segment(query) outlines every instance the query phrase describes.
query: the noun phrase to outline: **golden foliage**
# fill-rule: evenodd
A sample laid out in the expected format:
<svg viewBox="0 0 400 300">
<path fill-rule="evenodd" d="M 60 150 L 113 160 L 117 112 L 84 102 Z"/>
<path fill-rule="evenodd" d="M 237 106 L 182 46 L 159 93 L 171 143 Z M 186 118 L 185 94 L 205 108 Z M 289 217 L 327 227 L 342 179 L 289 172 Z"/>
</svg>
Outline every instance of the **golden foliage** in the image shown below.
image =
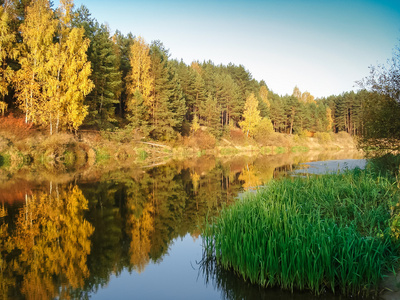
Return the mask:
<svg viewBox="0 0 400 300">
<path fill-rule="evenodd" d="M 193 119 L 193 121 L 191 127 L 191 132 L 194 133 L 198 130 L 200 129 L 199 119 L 198 118 L 196 114 Z"/>
<path fill-rule="evenodd" d="M 154 80 L 151 74 L 151 59 L 149 53 L 150 49 L 142 37 L 138 36 L 135 40 L 130 50 L 130 59 L 131 71 L 128 75 L 127 79 L 128 85 L 127 89 L 130 96 L 129 100 L 127 105 L 129 110 L 133 110 L 136 105 L 134 95 L 137 91 L 141 94 L 144 100 L 144 104 L 150 107 L 152 103 L 153 99 L 151 94 L 153 90 Z"/>
<path fill-rule="evenodd" d="M 13 44 L 15 40 L 15 34 L 11 31 L 9 26 L 10 18 L 5 6 L 0 6 L 0 96 L 4 96 L 8 94 L 8 86 L 12 79 L 14 73 L 12 69 L 5 63 L 8 58 L 16 58 L 17 52 Z"/>
<path fill-rule="evenodd" d="M 132 239 L 130 246 L 130 262 L 133 266 L 135 270 L 140 273 L 144 270 L 146 266 L 149 262 L 149 256 L 151 248 L 151 243 L 150 236 L 154 230 L 154 216 L 153 218 L 154 208 L 151 203 L 147 203 L 145 207 L 142 212 L 141 216 L 137 218 L 134 213 L 131 214 L 128 223 L 129 228 L 130 226 L 130 234 Z M 134 209 L 131 211 L 134 212 Z"/>
<path fill-rule="evenodd" d="M 315 99 L 314 96 L 313 96 L 307 91 L 303 93 L 302 94 L 300 90 L 296 85 L 294 89 L 292 95 L 298 99 L 300 101 L 304 103 L 316 103 L 314 99 Z"/>
<path fill-rule="evenodd" d="M 194 194 L 197 194 L 199 187 L 200 177 L 196 172 L 195 170 L 193 173 L 191 171 L 190 176 L 192 180 L 193 188 L 193 190 Z"/>
<path fill-rule="evenodd" d="M 46 66 L 49 59 L 49 50 L 53 42 L 53 38 L 56 31 L 56 21 L 53 17 L 53 13 L 47 0 L 33 1 L 31 5 L 27 7 L 25 22 L 19 27 L 23 38 L 23 48 L 20 59 L 21 68 L 17 71 L 15 79 L 16 97 L 20 107 L 26 114 L 25 120 L 35 123 L 41 123 L 43 117 L 42 112 L 45 106 L 45 99 L 41 91 L 42 84 L 48 80 Z"/>
<path fill-rule="evenodd" d="M 54 125 L 56 133 L 62 127 L 76 130 L 81 124 L 87 113 L 87 107 L 83 105 L 84 97 L 93 89 L 93 84 L 89 77 L 91 73 L 91 67 L 86 54 L 89 44 L 89 40 L 84 38 L 84 28 L 71 28 L 70 24 L 71 18 L 72 1 L 68 0 L 62 1 L 59 11 L 59 22 L 54 17 L 54 12 L 50 9 L 49 2 L 45 0 L 34 1 L 27 9 L 26 21 L 21 26 L 21 31 L 24 41 L 24 50 L 20 60 L 21 68 L 17 73 L 15 81 L 17 102 L 26 115 L 26 121 L 49 126 L 52 135 Z M 58 43 L 52 42 L 57 34 Z"/>
<path fill-rule="evenodd" d="M 2 218 L 6 216 L 7 216 L 7 210 L 4 206 L 4 203 L 2 207 L 0 207 L 0 218 Z"/>
<path fill-rule="evenodd" d="M 274 133 L 273 125 L 270 119 L 268 118 L 262 118 L 258 125 L 255 127 L 254 132 L 254 138 L 257 142 L 265 144 L 269 139 L 272 133 Z"/>
<path fill-rule="evenodd" d="M 59 10 L 60 19 L 59 42 L 52 44 L 50 51 L 50 58 L 48 63 L 49 75 L 49 79 L 44 86 L 45 95 L 49 100 L 48 102 L 47 117 L 51 127 L 53 118 L 56 120 L 56 132 L 59 126 L 66 126 L 71 130 L 77 130 L 88 113 L 87 108 L 83 103 L 85 97 L 94 87 L 93 83 L 90 79 L 91 71 L 91 66 L 87 59 L 87 51 L 90 41 L 84 37 L 84 28 L 71 28 L 70 24 L 71 18 L 71 10 L 73 5 L 71 0 L 60 1 L 61 6 Z"/>
<path fill-rule="evenodd" d="M 242 129 L 247 135 L 247 136 L 251 135 L 252 136 L 257 126 L 260 122 L 261 120 L 260 112 L 258 109 L 258 101 L 255 96 L 253 92 L 252 94 L 251 93 L 247 98 L 245 104 L 243 116 L 244 120 L 240 122 L 239 123 Z"/>
<path fill-rule="evenodd" d="M 39 192 L 34 195 L 26 195 L 25 206 L 21 208 L 15 224 L 16 228 L 9 238 L 6 248 L 8 253 L 18 251 L 19 255 L 15 258 L 13 263 L 4 267 L 14 276 L 21 276 L 23 280 L 21 290 L 27 299 L 51 299 L 60 296 L 59 292 L 67 293 L 69 287 L 77 288 L 83 287 L 84 281 L 90 274 L 86 264 L 87 256 L 90 252 L 91 246 L 90 237 L 94 229 L 83 217 L 83 210 L 87 209 L 87 201 L 78 187 L 72 185 L 61 191 L 57 187 L 49 192 Z M 59 278 L 57 285 L 54 280 L 55 276 Z M 61 298 L 69 298 L 65 294 Z M 57 286 L 61 283 L 61 289 Z"/>
<path fill-rule="evenodd" d="M 265 86 L 261 86 L 260 88 L 260 92 L 259 93 L 262 100 L 267 106 L 269 108 L 270 108 L 270 104 L 271 105 L 268 99 L 268 91 L 266 87 Z"/>
<path fill-rule="evenodd" d="M 254 189 L 261 185 L 262 183 L 261 179 L 258 177 L 254 169 L 253 165 L 249 165 L 247 164 L 245 168 L 242 171 L 239 177 L 239 180 L 244 181 L 243 185 L 242 186 L 245 190 Z"/>
<path fill-rule="evenodd" d="M 196 61 L 192 62 L 191 67 L 198 75 L 201 75 L 202 73 L 202 69 L 198 62 L 194 62 Z"/>
</svg>

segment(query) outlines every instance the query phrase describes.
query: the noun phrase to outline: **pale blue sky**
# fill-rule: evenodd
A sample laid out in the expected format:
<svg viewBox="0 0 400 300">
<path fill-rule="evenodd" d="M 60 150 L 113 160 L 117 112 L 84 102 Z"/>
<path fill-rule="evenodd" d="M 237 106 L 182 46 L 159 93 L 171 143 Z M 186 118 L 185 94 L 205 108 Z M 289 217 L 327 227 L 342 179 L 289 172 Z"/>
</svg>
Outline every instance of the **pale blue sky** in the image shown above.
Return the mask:
<svg viewBox="0 0 400 300">
<path fill-rule="evenodd" d="M 161 40 L 170 51 L 172 58 L 182 59 L 188 65 L 194 60 L 211 60 L 216 64 L 226 64 L 231 63 L 244 65 L 257 80 L 264 79 L 270 89 L 279 94 L 291 94 L 294 86 L 298 85 L 301 91 L 308 91 L 317 97 L 340 93 L 354 89 L 355 82 L 368 74 L 368 66 L 383 63 L 392 56 L 392 49 L 399 44 L 400 32 L 400 1 L 315 0 L 311 1 L 278 0 L 262 1 L 249 0 L 211 1 L 185 1 L 173 0 L 169 1 L 75 0 L 76 7 L 84 4 L 100 23 L 108 23 L 112 31 L 118 29 L 125 34 L 131 31 L 133 35 L 140 35 L 149 43 L 153 40 Z M 56 7 L 59 1 L 54 1 Z"/>
</svg>

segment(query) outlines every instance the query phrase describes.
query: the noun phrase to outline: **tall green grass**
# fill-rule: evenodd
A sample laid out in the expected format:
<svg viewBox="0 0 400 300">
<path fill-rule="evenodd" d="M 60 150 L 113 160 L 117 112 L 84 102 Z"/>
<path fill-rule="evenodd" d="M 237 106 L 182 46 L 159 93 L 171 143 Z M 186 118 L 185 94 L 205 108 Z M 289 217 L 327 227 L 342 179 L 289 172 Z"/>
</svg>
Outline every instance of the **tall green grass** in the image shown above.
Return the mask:
<svg viewBox="0 0 400 300">
<path fill-rule="evenodd" d="M 399 192 L 390 181 L 382 177 L 375 177 L 365 171 L 356 170 L 342 174 L 305 178 L 289 178 L 273 182 L 264 189 L 255 194 L 249 194 L 242 200 L 223 210 L 217 219 L 206 226 L 205 233 L 205 251 L 209 257 L 215 256 L 217 262 L 225 268 L 232 269 L 246 280 L 264 286 L 277 286 L 286 289 L 310 290 L 320 295 L 326 289 L 348 295 L 365 294 L 378 291 L 378 284 L 388 270 L 398 263 L 399 245 L 390 234 L 390 207 L 399 200 Z"/>
</svg>

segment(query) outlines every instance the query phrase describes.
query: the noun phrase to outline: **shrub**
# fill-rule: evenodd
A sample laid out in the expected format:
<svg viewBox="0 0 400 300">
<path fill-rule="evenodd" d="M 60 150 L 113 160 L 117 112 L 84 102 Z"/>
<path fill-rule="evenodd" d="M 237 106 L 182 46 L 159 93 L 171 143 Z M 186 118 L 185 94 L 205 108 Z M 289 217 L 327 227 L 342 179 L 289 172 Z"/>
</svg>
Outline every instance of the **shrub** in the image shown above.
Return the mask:
<svg viewBox="0 0 400 300">
<path fill-rule="evenodd" d="M 15 139 L 23 139 L 29 137 L 34 131 L 32 123 L 25 123 L 25 122 L 24 118 L 20 118 L 16 117 L 11 113 L 7 116 L 5 117 L 0 117 L 0 132 L 6 133 L 7 137 L 11 137 Z"/>
<path fill-rule="evenodd" d="M 260 122 L 255 129 L 254 134 L 254 139 L 259 143 L 264 144 L 268 141 L 269 137 L 274 131 L 272 123 L 270 119 L 268 118 L 263 118 Z"/>
<path fill-rule="evenodd" d="M 318 141 L 319 143 L 323 144 L 331 141 L 331 137 L 329 133 L 327 132 L 316 132 L 314 136 Z"/>
<path fill-rule="evenodd" d="M 237 145 L 241 145 L 245 143 L 246 141 L 246 137 L 241 129 L 237 128 L 230 128 L 229 133 L 229 137 L 232 142 Z"/>
<path fill-rule="evenodd" d="M 215 147 L 216 141 L 215 137 L 212 134 L 200 129 L 201 130 L 198 130 L 186 140 L 187 146 L 194 148 L 198 148 L 202 150 L 208 149 L 212 149 Z"/>
<path fill-rule="evenodd" d="M 57 161 L 64 158 L 64 154 L 69 150 L 74 149 L 77 143 L 73 135 L 65 133 L 57 133 L 59 134 L 54 134 L 45 138 L 42 142 L 38 144 L 36 151 L 36 156 L 43 156 L 48 159 L 49 158 L 52 160 Z"/>
<path fill-rule="evenodd" d="M 124 143 L 127 143 L 131 141 L 135 138 L 136 138 L 135 133 L 132 129 L 128 128 L 124 129 L 110 130 L 101 131 L 101 136 L 105 139 L 112 141 Z"/>
</svg>

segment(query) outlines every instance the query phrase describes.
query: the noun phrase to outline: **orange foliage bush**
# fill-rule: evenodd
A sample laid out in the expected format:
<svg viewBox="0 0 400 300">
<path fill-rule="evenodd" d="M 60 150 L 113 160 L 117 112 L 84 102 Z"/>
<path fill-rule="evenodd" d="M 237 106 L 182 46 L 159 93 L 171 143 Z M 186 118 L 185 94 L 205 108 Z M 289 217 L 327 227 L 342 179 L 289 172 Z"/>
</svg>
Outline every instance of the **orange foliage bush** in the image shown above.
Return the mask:
<svg viewBox="0 0 400 300">
<path fill-rule="evenodd" d="M 244 143 L 246 139 L 246 137 L 242 130 L 238 128 L 231 128 L 230 131 L 230 138 L 233 143 L 239 145 Z"/>
<path fill-rule="evenodd" d="M 13 117 L 15 116 L 11 112 L 8 116 L 4 117 L 0 117 L 0 132 L 6 133 L 7 137 L 11 137 L 12 136 L 17 139 L 23 139 L 29 137 L 35 130 L 33 129 L 33 125 L 30 123 L 26 124 L 24 118 Z"/>
<path fill-rule="evenodd" d="M 186 140 L 185 145 L 194 148 L 198 148 L 203 150 L 208 149 L 212 149 L 215 147 L 216 141 L 215 137 L 211 134 L 202 130 L 197 130 L 196 132 L 187 139 Z"/>
</svg>

